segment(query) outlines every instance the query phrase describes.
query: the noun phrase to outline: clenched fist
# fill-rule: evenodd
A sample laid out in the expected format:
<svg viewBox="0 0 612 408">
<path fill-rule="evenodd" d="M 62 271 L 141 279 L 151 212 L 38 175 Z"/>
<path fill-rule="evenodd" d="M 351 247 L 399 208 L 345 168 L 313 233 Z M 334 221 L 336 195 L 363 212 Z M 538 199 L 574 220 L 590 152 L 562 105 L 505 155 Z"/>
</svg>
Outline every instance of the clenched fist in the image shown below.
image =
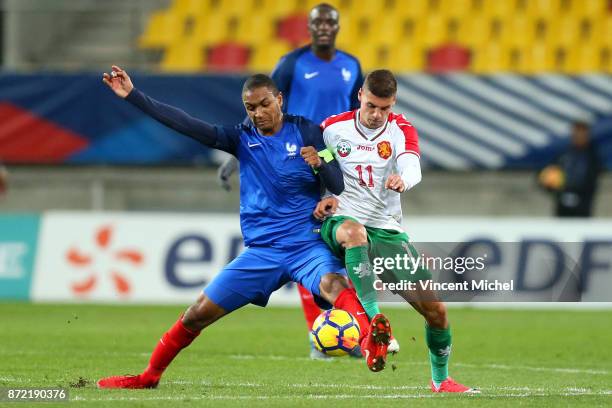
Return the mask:
<svg viewBox="0 0 612 408">
<path fill-rule="evenodd" d="M 405 186 L 403 181 L 399 175 L 397 174 L 393 174 L 388 177 L 388 178 L 385 183 L 385 188 L 401 193 L 405 190 Z"/>
<path fill-rule="evenodd" d="M 300 148 L 300 155 L 303 157 L 307 164 L 315 168 L 321 167 L 322 161 L 318 154 L 317 150 L 312 146 L 308 146 Z"/>
</svg>

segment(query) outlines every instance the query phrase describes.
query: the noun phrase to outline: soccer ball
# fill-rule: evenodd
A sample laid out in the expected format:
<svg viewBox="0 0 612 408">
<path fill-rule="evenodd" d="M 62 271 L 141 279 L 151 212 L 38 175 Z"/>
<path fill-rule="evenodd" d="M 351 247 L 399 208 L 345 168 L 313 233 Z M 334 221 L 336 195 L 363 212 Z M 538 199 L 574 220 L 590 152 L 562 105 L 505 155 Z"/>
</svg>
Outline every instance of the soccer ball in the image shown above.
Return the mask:
<svg viewBox="0 0 612 408">
<path fill-rule="evenodd" d="M 330 356 L 345 356 L 359 345 L 360 331 L 359 325 L 352 315 L 346 311 L 341 309 L 332 309 L 324 312 L 318 316 L 313 325 L 311 333 L 311 338 L 316 349 Z"/>
</svg>

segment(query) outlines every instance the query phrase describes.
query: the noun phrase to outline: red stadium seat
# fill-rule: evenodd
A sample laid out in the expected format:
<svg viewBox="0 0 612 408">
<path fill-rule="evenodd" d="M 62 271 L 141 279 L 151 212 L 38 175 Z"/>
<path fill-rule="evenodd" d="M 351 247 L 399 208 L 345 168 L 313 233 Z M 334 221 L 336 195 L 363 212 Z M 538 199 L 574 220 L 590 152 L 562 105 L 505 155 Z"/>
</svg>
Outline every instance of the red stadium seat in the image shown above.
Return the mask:
<svg viewBox="0 0 612 408">
<path fill-rule="evenodd" d="M 212 71 L 229 72 L 241 71 L 245 69 L 247 65 L 249 57 L 249 48 L 242 44 L 234 42 L 223 42 L 214 46 L 209 50 L 208 57 L 208 69 Z"/>
<path fill-rule="evenodd" d="M 291 44 L 291 46 L 296 47 L 303 45 L 308 42 L 310 38 L 308 30 L 308 15 L 301 13 L 297 14 L 293 14 L 286 17 L 280 21 L 278 29 L 278 38 L 285 40 Z"/>
<path fill-rule="evenodd" d="M 458 44 L 452 43 L 448 43 L 432 50 L 428 56 L 427 68 L 429 72 L 438 73 L 453 71 L 461 71 L 469 69 L 471 56 L 468 49 Z"/>
</svg>

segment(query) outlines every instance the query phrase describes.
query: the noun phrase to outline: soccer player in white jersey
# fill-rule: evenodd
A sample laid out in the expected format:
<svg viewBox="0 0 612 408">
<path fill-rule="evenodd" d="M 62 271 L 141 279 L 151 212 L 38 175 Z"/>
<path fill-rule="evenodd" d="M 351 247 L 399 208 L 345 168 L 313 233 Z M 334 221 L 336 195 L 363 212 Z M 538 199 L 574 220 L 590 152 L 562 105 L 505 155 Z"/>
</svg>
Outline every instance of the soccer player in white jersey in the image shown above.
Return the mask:
<svg viewBox="0 0 612 408">
<path fill-rule="evenodd" d="M 403 115 L 394 114 L 391 110 L 396 101 L 397 81 L 389 70 L 375 70 L 367 76 L 359 92 L 360 108 L 330 117 L 322 123 L 324 139 L 328 149 L 333 152 L 344 174 L 345 189 L 340 195 L 324 198 L 318 205 L 314 213 L 317 218 L 326 218 L 321 230 L 322 237 L 339 257 L 344 258 L 347 271 L 355 287 L 366 312 L 371 317 L 379 313 L 374 286 L 375 276 L 370 260 L 379 257 L 394 257 L 399 254 L 417 255 L 416 249 L 410 244 L 408 237 L 401 227 L 402 216 L 400 194 L 412 188 L 421 181 L 420 156 L 417 131 Z M 426 340 L 429 351 L 432 375 L 431 386 L 433 392 L 477 392 L 473 389 L 456 382 L 448 375 L 448 364 L 451 347 L 451 334 L 445 305 L 431 293 L 413 293 L 407 291 L 398 293 L 424 317 L 426 322 Z M 408 278 L 413 281 L 431 279 L 431 273 L 425 269 L 419 269 L 415 275 L 406 277 L 406 271 L 388 270 L 378 277 L 383 281 L 395 281 Z"/>
</svg>

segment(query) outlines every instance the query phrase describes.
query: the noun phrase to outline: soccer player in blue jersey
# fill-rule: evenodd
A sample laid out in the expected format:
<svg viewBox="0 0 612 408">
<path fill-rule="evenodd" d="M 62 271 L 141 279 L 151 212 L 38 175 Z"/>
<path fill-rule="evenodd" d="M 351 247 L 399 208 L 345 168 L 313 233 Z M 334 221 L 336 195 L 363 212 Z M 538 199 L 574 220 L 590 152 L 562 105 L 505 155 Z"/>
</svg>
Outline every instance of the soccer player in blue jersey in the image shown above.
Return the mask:
<svg viewBox="0 0 612 408">
<path fill-rule="evenodd" d="M 332 155 L 325 148 L 320 127 L 302 117 L 283 114 L 281 110 L 283 99 L 274 82 L 267 76 L 260 74 L 249 77 L 242 88 L 243 103 L 253 124 L 232 127 L 216 126 L 192 117 L 180 110 L 152 99 L 135 88 L 126 72 L 114 65 L 112 73 L 103 75 L 103 80 L 115 93 L 163 124 L 208 146 L 233 154 L 240 160 L 241 196 L 241 227 L 247 249 L 219 273 L 198 298 L 159 341 L 144 372 L 135 376 L 116 376 L 100 379 L 97 384 L 101 388 L 155 388 L 165 369 L 181 350 L 189 345 L 204 329 L 225 315 L 249 303 L 265 307 L 271 293 L 290 281 L 298 282 L 330 304 L 350 312 L 364 329 L 360 343 L 370 370 L 377 371 L 386 353 L 391 328 L 384 317 L 373 318 L 371 326 L 353 288 L 349 288 L 342 265 L 315 231 L 321 224 L 310 215 L 319 199 L 322 186 L 339 195 L 344 187 L 342 174 Z"/>
<path fill-rule="evenodd" d="M 270 76 L 277 85 L 285 100 L 283 107 L 284 112 L 305 117 L 318 124 L 331 115 L 359 108 L 358 91 L 363 81 L 360 63 L 355 57 L 343 51 L 336 49 L 335 42 L 340 27 L 338 10 L 326 3 L 321 3 L 310 10 L 308 21 L 308 26 L 311 38 L 311 44 L 297 49 L 282 57 Z M 312 327 L 313 323 L 320 313 L 320 309 L 314 301 L 312 294 L 298 284 L 298 289 L 308 329 Z M 238 162 L 234 157 L 230 157 L 219 169 L 218 175 L 223 188 L 230 190 L 229 178 L 236 171 Z M 312 345 L 310 355 L 312 359 L 328 358 Z M 394 340 L 390 351 L 399 351 L 399 346 Z"/>
</svg>

